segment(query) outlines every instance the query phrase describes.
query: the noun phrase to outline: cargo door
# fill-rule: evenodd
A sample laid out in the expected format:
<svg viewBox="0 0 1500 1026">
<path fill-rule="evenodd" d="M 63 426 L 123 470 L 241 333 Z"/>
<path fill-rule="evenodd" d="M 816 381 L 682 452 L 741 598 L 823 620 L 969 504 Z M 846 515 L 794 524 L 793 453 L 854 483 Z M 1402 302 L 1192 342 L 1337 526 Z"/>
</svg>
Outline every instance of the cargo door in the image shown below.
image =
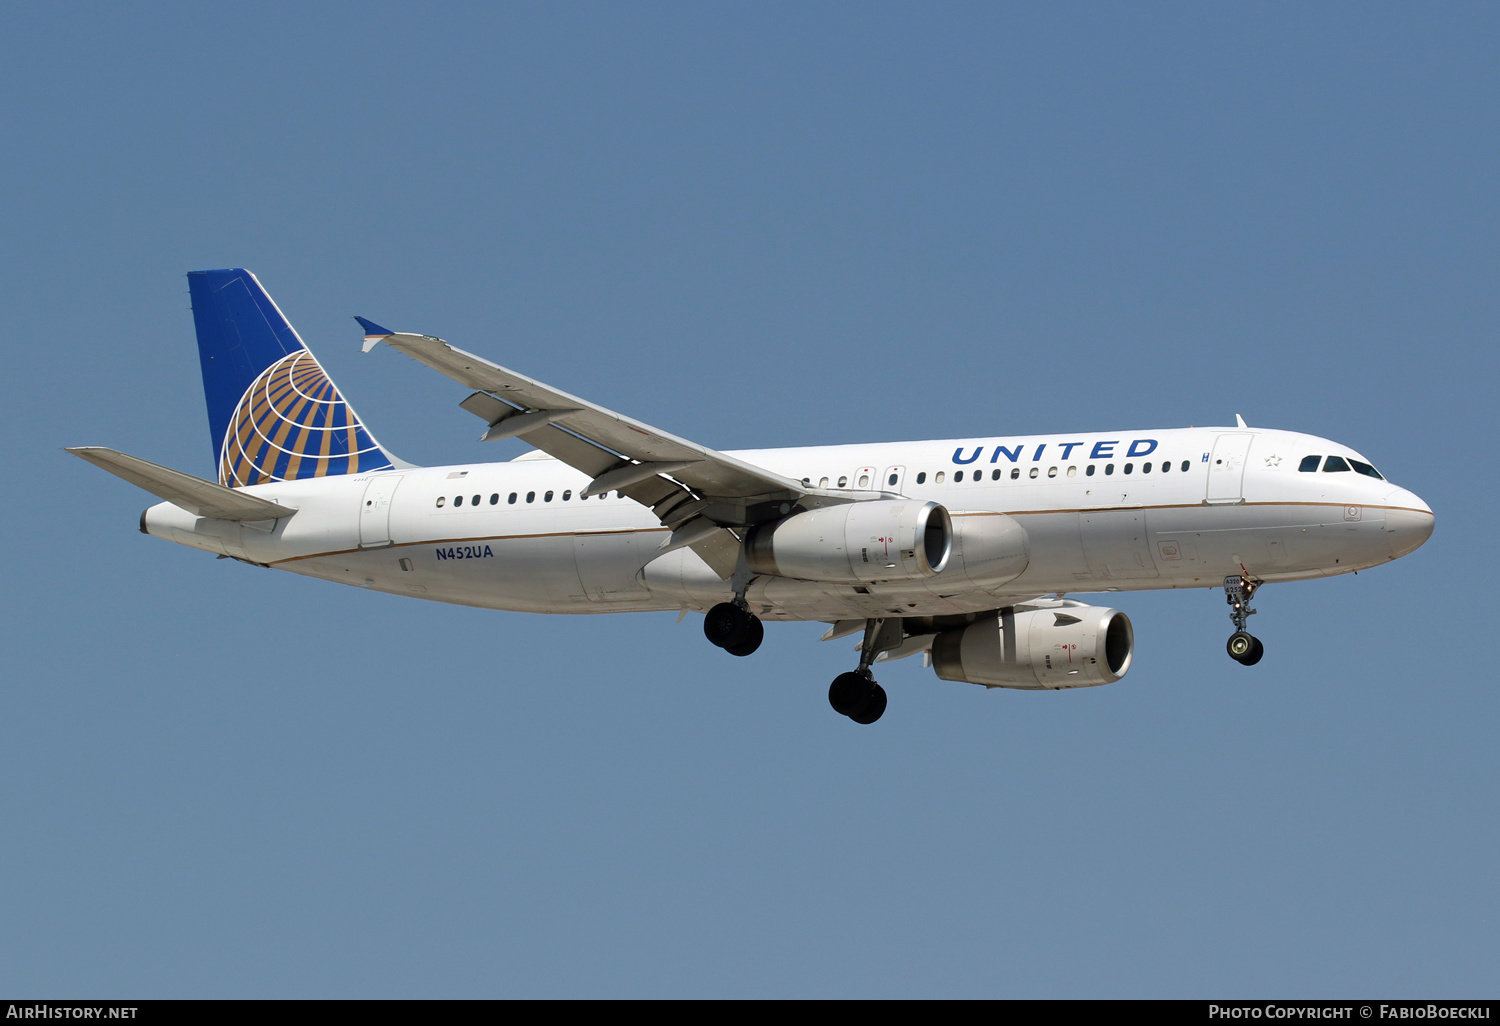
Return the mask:
<svg viewBox="0 0 1500 1026">
<path fill-rule="evenodd" d="M 1158 577 L 1158 571 L 1150 551 L 1145 509 L 1119 509 L 1082 511 L 1079 515 L 1079 526 L 1086 562 L 1092 577 L 1101 580 L 1126 580 Z"/>
<path fill-rule="evenodd" d="M 635 532 L 626 532 L 575 534 L 573 538 L 574 554 L 578 576 L 588 600 L 599 603 L 635 600 L 649 597 L 650 593 L 638 579 L 638 573 L 648 558 L 654 558 L 656 552 L 646 553 Z M 659 540 L 661 535 L 654 532 L 646 538 Z"/>
</svg>

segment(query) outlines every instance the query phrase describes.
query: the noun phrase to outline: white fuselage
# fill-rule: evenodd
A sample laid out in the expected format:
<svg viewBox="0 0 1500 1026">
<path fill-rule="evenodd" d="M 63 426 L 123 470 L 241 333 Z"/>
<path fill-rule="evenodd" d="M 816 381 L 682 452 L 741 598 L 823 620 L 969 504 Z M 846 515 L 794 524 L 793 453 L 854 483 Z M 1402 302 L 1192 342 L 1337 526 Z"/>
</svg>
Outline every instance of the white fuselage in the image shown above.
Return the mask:
<svg viewBox="0 0 1500 1026">
<path fill-rule="evenodd" d="M 826 620 L 888 615 L 919 616 L 972 612 L 1043 594 L 1215 586 L 1242 570 L 1267 582 L 1306 579 L 1372 567 L 1414 550 L 1432 533 L 1432 512 L 1416 494 L 1358 472 L 1300 472 L 1299 463 L 1310 455 L 1363 459 L 1346 446 L 1310 435 L 1275 430 L 1202 428 L 754 450 L 730 455 L 814 486 L 874 497 L 882 492 L 941 503 L 960 528 L 969 519 L 1006 513 L 1025 528 L 1026 548 L 1018 572 L 979 584 L 954 568 L 924 580 L 852 585 L 759 577 L 746 592 L 751 608 L 765 619 Z M 581 501 L 588 476 L 535 452 L 509 462 L 398 470 L 259 485 L 245 490 L 298 509 L 294 517 L 248 525 L 197 517 L 167 502 L 150 508 L 141 519 L 147 533 L 228 556 L 356 586 L 450 603 L 529 612 L 572 613 L 682 609 L 706 610 L 732 591 L 689 547 L 658 553 L 668 534 L 652 511 L 615 492 Z"/>
</svg>

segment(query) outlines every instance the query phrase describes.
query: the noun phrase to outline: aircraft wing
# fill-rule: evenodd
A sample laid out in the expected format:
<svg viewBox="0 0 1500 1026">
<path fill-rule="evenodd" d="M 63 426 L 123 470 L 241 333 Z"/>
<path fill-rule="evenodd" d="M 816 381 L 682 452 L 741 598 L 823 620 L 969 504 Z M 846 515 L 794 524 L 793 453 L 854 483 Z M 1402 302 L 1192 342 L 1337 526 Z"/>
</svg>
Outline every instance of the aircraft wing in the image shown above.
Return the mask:
<svg viewBox="0 0 1500 1026">
<path fill-rule="evenodd" d="M 460 405 L 490 424 L 482 439 L 516 437 L 592 477 L 584 497 L 614 489 L 652 508 L 674 533 L 663 549 L 690 546 L 723 578 L 732 574 L 738 555 L 739 536 L 721 528 L 745 527 L 784 505 L 800 504 L 805 508 L 846 503 L 865 496 L 828 493 L 661 430 L 559 390 L 429 336 L 389 331 L 363 318 L 356 318 L 366 331 L 365 352 L 382 342 L 476 391 Z"/>
</svg>

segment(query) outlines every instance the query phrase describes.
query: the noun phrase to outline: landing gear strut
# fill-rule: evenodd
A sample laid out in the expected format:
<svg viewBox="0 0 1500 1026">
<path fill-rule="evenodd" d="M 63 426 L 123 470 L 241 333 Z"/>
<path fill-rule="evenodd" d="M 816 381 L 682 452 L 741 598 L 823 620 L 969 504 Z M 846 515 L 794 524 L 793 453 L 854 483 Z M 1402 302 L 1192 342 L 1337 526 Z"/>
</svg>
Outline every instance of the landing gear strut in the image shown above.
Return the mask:
<svg viewBox="0 0 1500 1026">
<path fill-rule="evenodd" d="M 745 596 L 749 585 L 754 576 L 748 569 L 743 551 L 740 552 L 737 568 L 731 580 L 733 595 L 732 601 L 718 603 L 706 615 L 704 623 L 704 635 L 713 644 L 736 656 L 748 656 L 758 649 L 764 638 L 764 625 L 750 610 Z"/>
<path fill-rule="evenodd" d="M 880 718 L 887 706 L 887 693 L 874 679 L 869 667 L 880 653 L 899 646 L 903 638 L 902 622 L 898 619 L 867 618 L 858 670 L 841 674 L 833 680 L 829 690 L 829 702 L 834 710 L 860 724 L 872 724 Z"/>
<path fill-rule="evenodd" d="M 1258 611 L 1248 606 L 1256 591 L 1264 582 L 1246 574 L 1225 577 L 1223 585 L 1227 601 L 1231 608 L 1231 617 L 1236 629 L 1227 642 L 1226 649 L 1230 657 L 1247 666 L 1258 664 L 1264 653 L 1264 647 L 1261 641 L 1246 632 L 1245 627 L 1248 616 L 1253 615 Z"/>
</svg>

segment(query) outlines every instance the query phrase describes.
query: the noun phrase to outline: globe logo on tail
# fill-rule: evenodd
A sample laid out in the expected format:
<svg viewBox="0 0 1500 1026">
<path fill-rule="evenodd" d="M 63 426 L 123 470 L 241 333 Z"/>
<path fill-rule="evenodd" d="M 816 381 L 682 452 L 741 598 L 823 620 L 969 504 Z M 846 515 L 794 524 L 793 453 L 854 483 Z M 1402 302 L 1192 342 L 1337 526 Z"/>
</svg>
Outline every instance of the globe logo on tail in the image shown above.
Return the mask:
<svg viewBox="0 0 1500 1026">
<path fill-rule="evenodd" d="M 309 351 L 301 348 L 272 364 L 255 379 L 238 402 L 222 444 L 219 465 L 220 483 L 230 487 L 389 469 L 393 466 Z"/>
</svg>

